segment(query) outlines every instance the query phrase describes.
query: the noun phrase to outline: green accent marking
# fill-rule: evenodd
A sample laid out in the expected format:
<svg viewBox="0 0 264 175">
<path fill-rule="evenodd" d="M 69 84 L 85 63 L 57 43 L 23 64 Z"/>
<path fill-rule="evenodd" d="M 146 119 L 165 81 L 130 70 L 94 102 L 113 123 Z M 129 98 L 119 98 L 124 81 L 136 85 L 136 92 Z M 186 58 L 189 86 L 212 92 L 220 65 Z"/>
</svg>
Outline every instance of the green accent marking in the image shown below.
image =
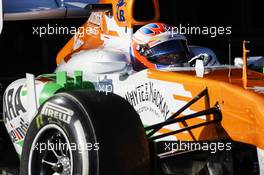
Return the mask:
<svg viewBox="0 0 264 175">
<path fill-rule="evenodd" d="M 154 130 L 148 130 L 150 131 L 146 131 L 145 130 L 146 134 L 148 134 Z"/>
<path fill-rule="evenodd" d="M 262 72 L 263 70 L 263 75 L 264 73 L 264 66 Z"/>
<path fill-rule="evenodd" d="M 25 140 L 21 140 L 21 141 L 16 142 L 16 144 L 20 145 L 22 148 L 24 141 Z"/>
<path fill-rule="evenodd" d="M 24 89 L 21 93 L 21 96 L 26 96 L 27 95 L 27 91 L 25 90 Z"/>
<path fill-rule="evenodd" d="M 147 135 L 152 131 L 154 130 L 147 130 L 149 131 L 145 131 L 146 135 Z M 144 128 L 149 126 L 150 125 L 143 124 Z M 148 138 L 150 138 L 154 136 L 155 134 L 152 136 Z M 157 142 L 155 139 L 154 142 Z"/>
<path fill-rule="evenodd" d="M 67 73 L 65 72 L 56 72 L 56 83 L 63 87 L 66 87 L 67 85 Z"/>
<path fill-rule="evenodd" d="M 58 84 L 57 84 L 53 82 L 49 82 L 45 84 L 40 95 L 39 102 L 40 105 L 44 103 L 48 98 L 52 96 L 57 92 L 62 89 L 64 88 Z"/>
<path fill-rule="evenodd" d="M 144 128 L 148 127 L 150 125 L 143 124 Z M 148 134 L 153 130 L 144 131 L 147 133 L 145 134 Z"/>
<path fill-rule="evenodd" d="M 83 72 L 81 71 L 75 71 L 74 74 L 74 84 L 77 89 L 78 87 L 81 88 L 83 84 Z"/>
<path fill-rule="evenodd" d="M 74 73 L 74 77 L 67 77 L 67 76 L 66 72 L 56 72 L 56 80 L 47 82 L 44 86 L 40 95 L 39 102 L 40 105 L 44 103 L 48 98 L 59 92 L 63 92 L 71 90 L 77 90 L 82 89 L 91 90 L 95 90 L 94 84 L 91 82 L 87 81 L 83 81 L 83 72 L 81 71 L 75 71 Z M 49 77 L 47 76 L 54 77 L 55 79 L 55 74 L 44 74 L 46 75 L 41 75 L 38 77 Z"/>
<path fill-rule="evenodd" d="M 24 141 L 25 140 L 21 140 L 15 143 L 17 144 L 22 147 L 23 147 Z M 18 155 L 18 156 L 21 161 L 21 156 L 23 155 L 19 154 Z"/>
</svg>

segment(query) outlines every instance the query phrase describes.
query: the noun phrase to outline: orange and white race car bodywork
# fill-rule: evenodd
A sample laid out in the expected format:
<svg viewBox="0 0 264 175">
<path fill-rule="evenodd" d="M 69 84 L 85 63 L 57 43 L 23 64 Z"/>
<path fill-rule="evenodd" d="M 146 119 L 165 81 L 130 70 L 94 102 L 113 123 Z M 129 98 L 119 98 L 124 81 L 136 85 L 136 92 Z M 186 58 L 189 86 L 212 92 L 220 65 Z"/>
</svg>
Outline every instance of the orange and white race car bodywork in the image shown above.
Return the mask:
<svg viewBox="0 0 264 175">
<path fill-rule="evenodd" d="M 144 21 L 138 21 L 133 18 L 133 16 L 135 1 L 133 0 L 100 0 L 99 4 L 107 4 L 112 6 L 112 10 L 109 12 L 108 10 L 104 10 L 92 12 L 89 18 L 85 24 L 80 28 L 82 31 L 79 30 L 79 34 L 77 33 L 64 47 L 59 53 L 56 60 L 59 65 L 63 59 L 67 60 L 70 56 L 72 54 L 81 50 L 93 49 L 98 47 L 108 45 L 105 47 L 109 47 L 108 44 L 111 43 L 117 45 L 113 47 L 120 47 L 121 43 L 124 44 L 121 48 L 125 49 L 129 49 L 129 45 L 132 37 L 133 31 L 133 27 L 137 25 L 143 25 L 152 22 L 158 21 L 160 15 L 158 2 L 157 0 L 153 0 L 153 6 L 155 14 L 152 20 Z M 89 29 L 85 33 L 82 29 L 86 30 Z"/>
<path fill-rule="evenodd" d="M 185 115 L 212 107 L 217 103 L 222 112 L 223 118 L 220 129 L 215 125 L 211 125 L 194 129 L 189 132 L 185 132 L 174 135 L 172 139 L 189 140 L 212 140 L 221 137 L 227 137 L 233 140 L 255 145 L 264 150 L 264 141 L 263 137 L 264 129 L 264 76 L 258 72 L 248 71 L 247 85 L 246 88 L 243 79 L 243 70 L 238 68 L 231 68 L 223 66 L 222 68 L 208 68 L 203 78 L 195 77 L 195 70 L 185 71 L 164 71 L 151 69 L 132 74 L 126 80 L 118 81 L 113 80 L 114 88 L 118 88 L 118 92 L 112 91 L 127 99 L 135 107 L 137 111 L 142 113 L 143 121 L 144 125 L 149 125 L 164 121 L 171 115 L 202 91 L 207 88 L 209 99 L 203 98 L 183 112 L 181 115 Z M 137 21 L 133 18 L 134 4 L 134 0 L 103 0 L 99 3 L 106 4 L 112 4 L 112 11 L 102 11 L 92 12 L 88 21 L 82 26 L 85 28 L 96 28 L 96 33 L 87 33 L 82 36 L 76 35 L 69 41 L 59 53 L 57 57 L 58 70 L 68 71 L 66 68 L 60 68 L 60 64 L 67 64 L 70 59 L 74 59 L 76 54 L 87 51 L 97 49 L 105 50 L 114 49 L 120 52 L 126 53 L 124 57 L 129 58 L 129 47 L 133 31 L 133 26 L 138 25 L 142 25 L 159 20 L 159 8 L 158 1 L 153 0 L 153 5 L 155 13 L 153 20 L 141 22 Z M 144 110 L 147 110 L 146 106 L 153 105 L 153 101 L 149 100 L 150 104 L 136 96 L 139 92 L 148 93 L 147 89 L 152 84 L 164 99 L 155 117 L 148 119 Z M 202 117 L 188 120 L 185 124 L 182 123 L 177 126 L 179 128 L 198 123 L 202 121 L 210 120 L 210 115 Z M 158 131 L 162 134 L 175 129 L 175 125 L 170 125 Z M 82 69 L 78 65 L 76 69 Z M 103 77 L 100 73 L 98 77 Z M 82 58 L 85 59 L 94 59 L 92 58 Z"/>
<path fill-rule="evenodd" d="M 137 72 L 133 71 L 130 62 L 129 48 L 134 26 L 138 25 L 142 25 L 159 20 L 159 6 L 157 0 L 153 0 L 154 15 L 152 20 L 146 21 L 136 21 L 133 16 L 135 0 L 101 0 L 99 4 L 99 10 L 94 10 L 87 21 L 62 49 L 58 54 L 56 60 L 58 65 L 56 72 L 67 72 L 68 77 L 73 77 L 74 71 L 78 70 L 83 72 L 84 80 L 93 83 L 96 90 L 106 92 L 104 93 L 112 92 L 124 97 L 133 106 L 140 116 L 142 121 L 145 126 L 149 126 L 164 122 L 199 94 L 206 91 L 206 95 L 202 96 L 197 102 L 191 105 L 180 113 L 178 118 L 211 108 L 216 107 L 221 111 L 222 118 L 220 122 L 210 124 L 185 131 L 162 138 L 164 140 L 200 141 L 217 140 L 224 138 L 235 141 L 253 145 L 257 148 L 260 158 L 264 159 L 264 75 L 256 72 L 236 67 L 225 66 L 209 67 L 205 67 L 203 77 L 196 76 L 195 68 L 170 68 L 162 70 L 148 69 Z M 167 125 L 158 130 L 156 136 L 212 120 L 215 116 L 209 114 L 173 124 Z M 46 82 L 53 81 L 47 77 L 44 82 L 41 76 L 38 80 L 42 87 Z M 104 8 L 100 9 L 100 4 L 110 4 L 113 9 Z M 37 90 L 36 94 L 37 98 L 41 97 L 41 90 Z M 32 116 L 28 116 L 27 121 L 31 121 Z M 82 32 L 87 29 L 89 32 Z M 11 85 L 7 90 L 12 88 Z"/>
<path fill-rule="evenodd" d="M 199 78 L 195 77 L 194 71 L 174 72 L 167 72 L 156 70 L 148 70 L 138 74 L 143 74 L 147 80 L 156 81 L 163 86 L 163 93 L 171 93 L 171 102 L 180 102 L 183 104 L 189 101 L 205 88 L 208 88 L 209 100 L 208 104 L 202 99 L 196 104 L 190 107 L 189 111 L 199 111 L 211 107 L 217 102 L 223 114 L 223 119 L 222 124 L 231 139 L 253 144 L 255 144 L 264 150 L 264 140 L 261 134 L 264 133 L 264 112 L 262 107 L 264 98 L 263 94 L 264 81 L 263 83 L 264 76 L 258 73 L 249 71 L 248 86 L 243 89 L 242 73 L 242 69 L 232 69 L 232 75 L 228 77 L 229 71 L 227 67 L 222 69 L 214 70 L 209 71 L 207 75 L 203 78 Z M 134 6 L 135 0 L 101 0 L 100 4 L 112 4 L 112 12 L 107 11 L 101 11 L 93 12 L 86 23 L 82 26 L 85 28 L 96 28 L 96 33 L 86 33 L 82 36 L 75 35 L 64 47 L 59 53 L 57 57 L 57 64 L 65 63 L 75 56 L 72 54 L 93 49 L 105 49 L 114 48 L 119 51 L 125 52 L 129 52 L 129 47 L 133 30 L 133 26 L 138 25 L 142 25 L 159 20 L 159 8 L 158 1 L 153 0 L 153 5 L 155 13 L 155 17 L 150 21 L 138 22 L 133 17 Z M 194 138 L 191 137 L 189 133 L 182 133 L 177 135 L 178 139 L 190 140 L 194 139 L 208 139 L 208 137 L 218 137 L 217 133 L 212 131 L 216 130 L 212 127 L 208 132 L 201 135 L 202 128 L 193 129 Z M 167 85 L 162 84 L 180 84 L 186 93 L 185 96 L 182 91 L 175 94 Z M 190 123 L 197 122 L 208 119 L 208 117 L 190 120 Z M 164 119 L 174 112 L 177 108 L 173 110 L 171 108 L 169 114 L 164 117 Z M 139 81 L 136 77 L 134 81 Z M 148 82 L 140 82 L 143 84 Z"/>
</svg>

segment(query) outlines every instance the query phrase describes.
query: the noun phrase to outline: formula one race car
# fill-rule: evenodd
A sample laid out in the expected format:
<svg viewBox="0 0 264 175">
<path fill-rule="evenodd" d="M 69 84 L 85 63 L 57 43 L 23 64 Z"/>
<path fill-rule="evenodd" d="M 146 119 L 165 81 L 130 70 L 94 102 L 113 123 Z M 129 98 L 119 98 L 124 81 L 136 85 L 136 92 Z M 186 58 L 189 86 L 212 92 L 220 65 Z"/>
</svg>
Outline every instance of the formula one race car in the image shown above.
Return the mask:
<svg viewBox="0 0 264 175">
<path fill-rule="evenodd" d="M 244 60 L 242 68 L 231 66 L 219 65 L 215 54 L 208 48 L 189 46 L 185 55 L 185 62 L 178 61 L 179 56 L 168 44 L 161 49 L 157 49 L 157 43 L 162 44 L 163 38 L 167 39 L 157 28 L 167 27 L 162 23 L 155 23 L 160 17 L 158 0 L 101 0 L 85 6 L 91 13 L 89 20 L 79 29 L 86 30 L 85 35 L 76 34 L 57 55 L 57 68 L 54 73 L 37 76 L 28 73 L 25 79 L 20 79 L 9 85 L 4 94 L 4 122 L 16 151 L 20 158 L 20 175 L 52 174 L 71 175 L 75 174 L 86 175 L 106 174 L 129 175 L 168 174 L 208 174 L 212 175 L 255 174 L 264 174 L 264 107 L 264 75 L 247 69 L 246 41 L 243 46 Z M 186 51 L 185 38 L 168 39 L 172 45 Z M 132 38 L 134 31 L 139 26 L 144 26 L 137 31 L 145 31 L 139 39 Z M 151 9 L 145 14 L 139 14 L 136 10 L 145 6 Z M 143 41 L 143 37 L 150 34 L 155 33 L 147 45 Z M 204 63 L 209 60 L 214 60 L 214 65 Z M 169 58 L 169 62 L 163 61 Z"/>
</svg>

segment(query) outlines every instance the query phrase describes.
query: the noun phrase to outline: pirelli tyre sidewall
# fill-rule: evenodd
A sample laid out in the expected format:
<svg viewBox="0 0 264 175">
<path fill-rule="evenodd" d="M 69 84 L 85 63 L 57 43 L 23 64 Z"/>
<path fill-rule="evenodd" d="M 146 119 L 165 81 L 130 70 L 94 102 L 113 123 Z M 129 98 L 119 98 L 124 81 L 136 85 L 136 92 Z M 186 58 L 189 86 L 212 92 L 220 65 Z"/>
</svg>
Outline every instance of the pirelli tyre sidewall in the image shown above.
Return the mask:
<svg viewBox="0 0 264 175">
<path fill-rule="evenodd" d="M 45 160 L 56 164 L 56 160 L 49 155 L 54 151 L 47 152 L 46 154 L 42 147 L 40 154 L 40 143 L 49 141 L 53 143 L 68 143 L 71 145 L 64 155 L 67 153 L 67 159 L 71 166 L 71 174 L 85 175 L 122 174 L 130 175 L 131 174 L 143 175 L 149 174 L 150 168 L 149 146 L 145 134 L 144 129 L 137 113 L 126 101 L 117 95 L 111 94 L 106 95 L 98 92 L 72 91 L 72 92 L 58 94 L 46 101 L 41 107 L 37 115 L 30 124 L 29 128 L 24 141 L 20 167 L 21 175 L 30 175 L 32 168 L 36 169 L 35 167 L 52 166 L 47 164 L 42 159 L 53 159 L 51 160 Z M 45 170 L 43 174 L 52 172 Z M 55 135 L 49 134 L 49 132 L 57 133 Z M 41 173 L 37 170 L 31 173 Z M 48 151 L 53 148 L 47 146 Z M 63 164 L 63 168 L 68 167 Z M 46 157 L 43 158 L 43 153 Z M 57 141 L 57 135 L 59 138 Z M 59 151 L 55 153 L 59 154 Z"/>
</svg>

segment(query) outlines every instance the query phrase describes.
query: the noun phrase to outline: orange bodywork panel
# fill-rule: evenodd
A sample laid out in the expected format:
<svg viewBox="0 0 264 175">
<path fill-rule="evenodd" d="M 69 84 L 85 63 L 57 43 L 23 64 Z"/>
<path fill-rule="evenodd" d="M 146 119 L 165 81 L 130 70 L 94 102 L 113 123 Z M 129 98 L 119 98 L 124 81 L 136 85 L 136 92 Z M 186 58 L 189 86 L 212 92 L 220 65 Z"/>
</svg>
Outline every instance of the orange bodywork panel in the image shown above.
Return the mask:
<svg viewBox="0 0 264 175">
<path fill-rule="evenodd" d="M 153 19 L 148 21 L 136 21 L 133 17 L 134 10 L 135 0 L 124 0 L 122 1 L 124 5 L 119 5 L 120 0 L 101 0 L 98 4 L 112 4 L 112 12 L 93 12 L 86 23 L 79 28 L 85 29 L 90 28 L 97 30 L 95 33 L 85 32 L 83 36 L 76 34 L 70 40 L 60 51 L 57 56 L 56 60 L 57 66 L 61 63 L 63 59 L 69 59 L 73 53 L 75 53 L 81 50 L 96 48 L 100 47 L 104 43 L 101 38 L 101 34 L 112 36 L 119 36 L 117 31 L 120 28 L 132 29 L 134 25 L 142 25 L 158 21 L 160 17 L 160 14 L 158 0 L 153 0 L 153 6 L 155 15 Z M 113 18 L 116 25 L 114 30 L 109 30 L 109 27 L 106 22 L 105 16 L 110 16 Z M 122 10 L 123 19 L 118 19 L 119 14 Z M 81 43 L 81 47 L 76 47 L 76 43 Z M 97 21 L 95 23 L 94 19 Z M 94 18 L 91 18 L 92 15 Z"/>
<path fill-rule="evenodd" d="M 209 96 L 209 107 L 213 107 L 217 103 L 219 104 L 223 117 L 221 124 L 212 124 L 205 127 L 202 127 L 191 130 L 192 134 L 188 133 L 181 133 L 177 134 L 177 138 L 181 140 L 212 140 L 225 137 L 237 141 L 254 145 L 264 149 L 264 141 L 263 137 L 264 129 L 264 125 L 262 125 L 264 121 L 264 110 L 263 106 L 264 102 L 264 94 L 254 92 L 255 88 L 259 86 L 264 86 L 264 75 L 253 71 L 248 72 L 248 89 L 243 89 L 242 69 L 236 69 L 232 70 L 232 76 L 228 79 L 228 69 L 224 70 L 216 70 L 209 73 L 203 78 L 195 77 L 195 72 L 163 72 L 156 70 L 149 70 L 148 78 L 169 82 L 173 82 L 183 84 L 186 90 L 190 91 L 194 97 L 195 96 L 204 89 L 207 88 Z M 197 104 L 191 106 L 191 109 L 198 111 L 208 108 L 204 98 L 201 98 Z M 201 123 L 202 119 L 196 118 L 186 121 L 187 125 L 192 125 Z M 187 102 L 191 100 L 185 97 L 178 96 L 174 96 L 175 99 L 183 100 Z M 207 116 L 206 120 L 210 120 L 211 116 Z M 185 126 L 182 123 L 182 128 Z"/>
</svg>

